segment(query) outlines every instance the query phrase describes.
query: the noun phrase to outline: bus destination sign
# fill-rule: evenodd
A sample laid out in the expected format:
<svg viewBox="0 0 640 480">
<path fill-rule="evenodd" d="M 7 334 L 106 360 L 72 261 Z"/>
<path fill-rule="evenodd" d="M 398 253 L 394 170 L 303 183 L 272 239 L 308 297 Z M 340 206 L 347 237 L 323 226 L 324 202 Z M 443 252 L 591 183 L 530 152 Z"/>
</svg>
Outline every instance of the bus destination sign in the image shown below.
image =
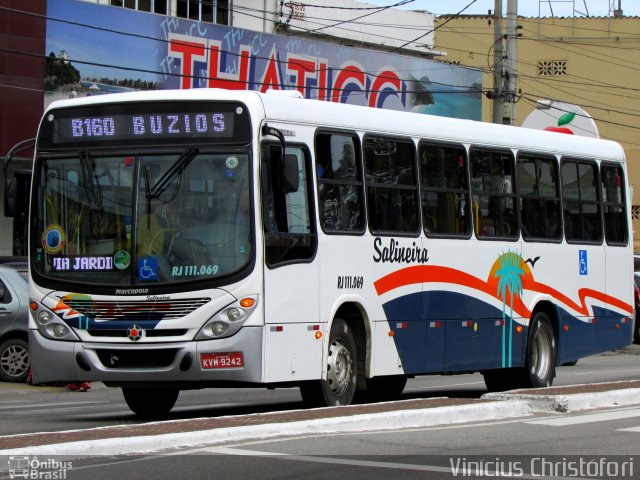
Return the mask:
<svg viewBox="0 0 640 480">
<path fill-rule="evenodd" d="M 233 136 L 234 130 L 234 112 L 175 112 L 173 113 L 120 114 L 89 116 L 65 116 L 58 118 L 54 113 L 50 114 L 48 120 L 53 122 L 53 145 L 102 142 L 116 142 L 124 140 L 137 140 L 158 139 L 169 141 L 173 139 L 216 138 L 229 138 Z"/>
</svg>

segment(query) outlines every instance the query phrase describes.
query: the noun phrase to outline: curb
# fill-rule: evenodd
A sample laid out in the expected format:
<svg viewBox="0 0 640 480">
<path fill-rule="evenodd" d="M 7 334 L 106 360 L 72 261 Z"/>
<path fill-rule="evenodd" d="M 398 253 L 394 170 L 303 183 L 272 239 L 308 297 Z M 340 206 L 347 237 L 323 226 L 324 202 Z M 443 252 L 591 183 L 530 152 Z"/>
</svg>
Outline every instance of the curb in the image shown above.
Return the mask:
<svg viewBox="0 0 640 480">
<path fill-rule="evenodd" d="M 301 421 L 224 428 L 187 432 L 111 439 L 88 440 L 3 450 L 0 450 L 0 455 L 77 455 L 88 456 L 129 454 L 133 452 L 148 452 L 188 447 L 209 446 L 251 440 L 257 440 L 289 436 L 346 433 L 355 433 L 369 431 L 395 430 L 405 428 L 420 428 L 480 421 L 514 418 L 519 418 L 534 414 L 528 401 L 515 400 L 487 402 L 479 405 L 465 405 L 453 407 L 439 407 L 414 410 L 406 410 Z"/>
<path fill-rule="evenodd" d="M 595 393 L 587 393 L 551 395 L 522 394 L 514 393 L 489 393 L 482 396 L 482 399 L 497 401 L 508 401 L 513 399 L 517 399 L 527 401 L 535 412 L 554 412 L 565 413 L 605 407 L 620 406 L 626 406 L 640 404 L 640 388 L 629 388 L 631 389 L 614 390 Z"/>
</svg>

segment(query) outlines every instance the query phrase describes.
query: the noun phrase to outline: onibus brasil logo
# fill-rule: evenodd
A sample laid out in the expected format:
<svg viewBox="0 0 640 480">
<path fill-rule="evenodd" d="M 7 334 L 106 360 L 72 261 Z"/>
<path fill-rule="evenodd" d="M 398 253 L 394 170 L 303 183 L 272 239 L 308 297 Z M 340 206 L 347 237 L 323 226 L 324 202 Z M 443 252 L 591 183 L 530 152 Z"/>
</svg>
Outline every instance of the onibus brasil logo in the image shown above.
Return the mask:
<svg viewBox="0 0 640 480">
<path fill-rule="evenodd" d="M 8 461 L 10 479 L 22 479 L 65 480 L 67 477 L 67 471 L 73 468 L 72 461 L 64 461 L 51 458 L 42 458 L 26 456 L 9 456 Z"/>
</svg>

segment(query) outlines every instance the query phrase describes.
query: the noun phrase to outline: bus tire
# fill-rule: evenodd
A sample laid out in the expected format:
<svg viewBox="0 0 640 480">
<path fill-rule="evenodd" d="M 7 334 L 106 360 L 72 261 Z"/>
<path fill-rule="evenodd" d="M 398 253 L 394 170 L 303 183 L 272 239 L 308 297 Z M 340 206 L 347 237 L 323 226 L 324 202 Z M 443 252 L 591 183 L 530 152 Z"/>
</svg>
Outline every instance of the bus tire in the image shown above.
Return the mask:
<svg viewBox="0 0 640 480">
<path fill-rule="evenodd" d="M 548 387 L 552 385 L 556 372 L 555 368 L 557 359 L 557 346 L 554 331 L 549 317 L 544 311 L 537 311 L 531 319 L 526 353 L 525 364 L 525 369 L 519 369 L 516 384 L 516 388 L 537 388 Z"/>
<path fill-rule="evenodd" d="M 166 417 L 176 403 L 179 393 L 179 389 L 175 388 L 138 388 L 122 387 L 123 395 L 128 406 L 137 416 L 144 418 L 159 418 Z"/>
<path fill-rule="evenodd" d="M 301 395 L 306 406 L 313 407 L 348 405 L 352 403 L 356 388 L 357 370 L 357 355 L 354 337 L 348 324 L 340 318 L 335 318 L 331 328 L 328 345 L 327 368 L 327 379 L 315 381 L 306 382 L 300 386 Z"/>
</svg>

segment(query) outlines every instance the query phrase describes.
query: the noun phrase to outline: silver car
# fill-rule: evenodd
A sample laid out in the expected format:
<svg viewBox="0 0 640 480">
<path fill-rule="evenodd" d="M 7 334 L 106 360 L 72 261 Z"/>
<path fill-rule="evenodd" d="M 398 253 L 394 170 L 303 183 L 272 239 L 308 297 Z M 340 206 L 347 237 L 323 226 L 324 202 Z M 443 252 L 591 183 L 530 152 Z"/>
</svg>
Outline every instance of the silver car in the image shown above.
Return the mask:
<svg viewBox="0 0 640 480">
<path fill-rule="evenodd" d="M 19 265 L 5 266 L 0 264 L 0 381 L 11 382 L 23 382 L 27 379 L 30 368 L 30 360 L 28 342 L 28 310 L 29 306 L 27 274 L 26 269 Z"/>
</svg>

